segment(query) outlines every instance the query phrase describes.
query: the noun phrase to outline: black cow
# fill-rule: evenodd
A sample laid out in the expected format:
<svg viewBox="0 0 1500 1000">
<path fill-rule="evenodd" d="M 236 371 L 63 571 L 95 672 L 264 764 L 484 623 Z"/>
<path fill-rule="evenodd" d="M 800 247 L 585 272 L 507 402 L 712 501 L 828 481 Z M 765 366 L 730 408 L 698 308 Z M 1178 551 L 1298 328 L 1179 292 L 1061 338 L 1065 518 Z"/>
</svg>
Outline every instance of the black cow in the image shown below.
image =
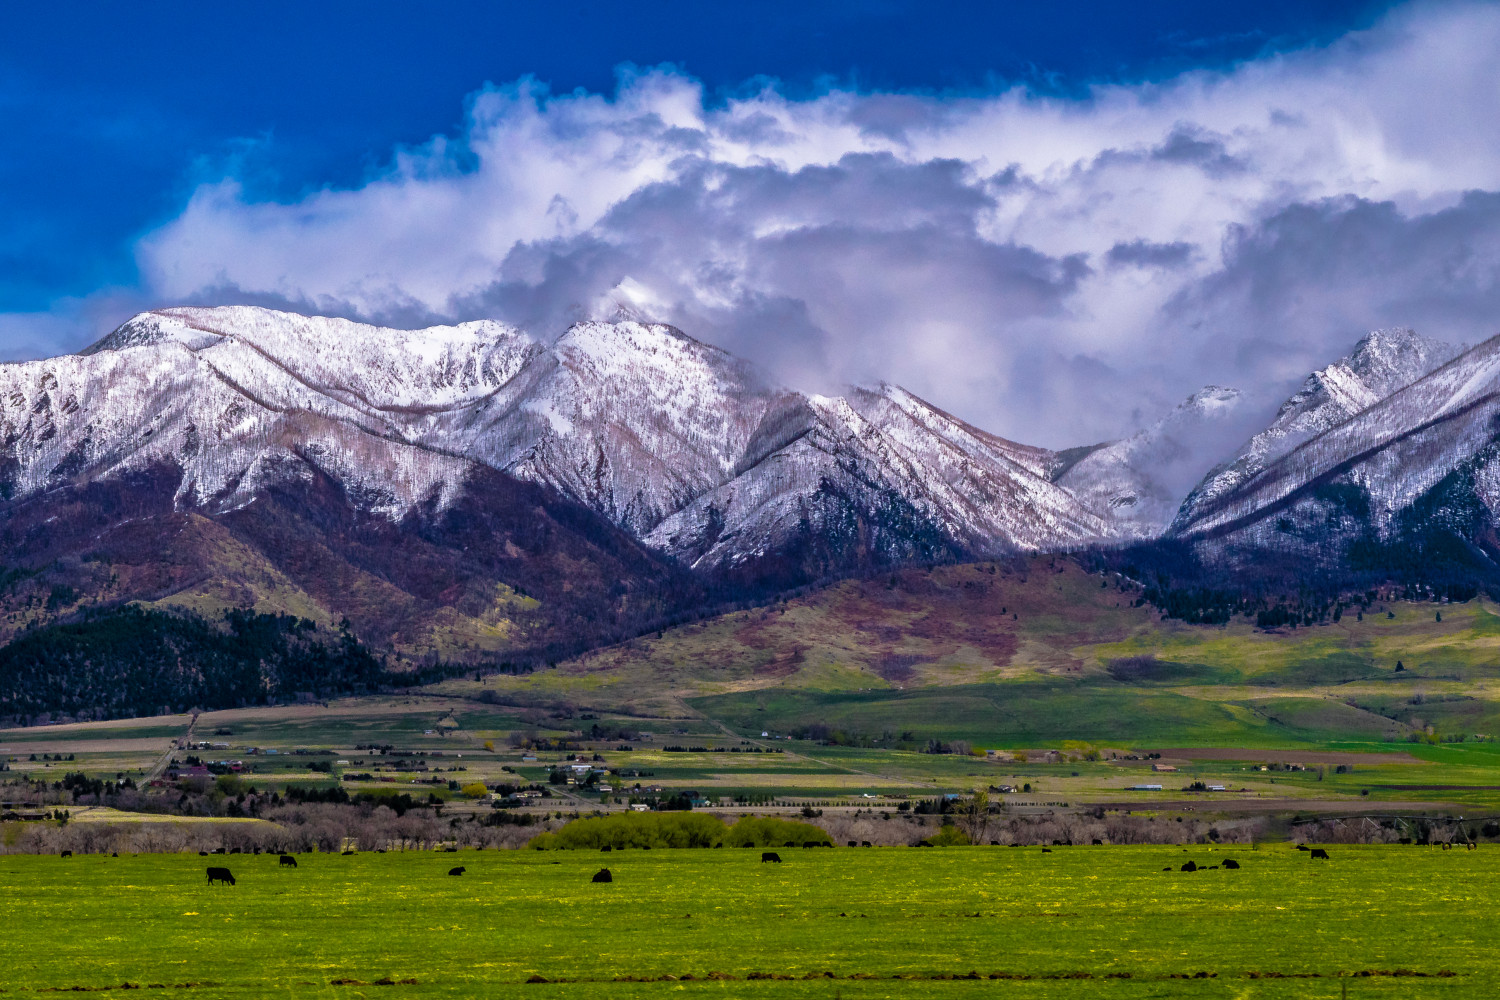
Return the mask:
<svg viewBox="0 0 1500 1000">
<path fill-rule="evenodd" d="M 762 863 L 772 862 L 775 863 L 782 863 L 778 853 L 769 851 L 762 853 L 761 859 Z"/>
<path fill-rule="evenodd" d="M 1299 843 L 1296 847 L 1296 850 L 1301 851 L 1307 851 L 1310 849 L 1305 845 Z"/>
<path fill-rule="evenodd" d="M 1222 869 L 1238 870 L 1241 866 L 1235 859 L 1227 859 L 1222 862 Z"/>
<path fill-rule="evenodd" d="M 351 849 L 349 850 L 345 850 L 342 852 L 342 856 L 353 856 L 356 852 Z"/>
<path fill-rule="evenodd" d="M 871 847 L 872 843 L 869 841 L 861 841 L 861 847 Z"/>
<path fill-rule="evenodd" d="M 1311 849 L 1310 856 L 1311 859 L 1321 859 L 1328 860 L 1329 856 L 1326 850 L 1322 848 Z"/>
<path fill-rule="evenodd" d="M 611 845 L 605 845 L 600 848 L 601 852 L 611 852 L 613 849 Z"/>
<path fill-rule="evenodd" d="M 448 876 L 461 876 L 466 872 L 466 868 L 462 866 L 451 868 L 448 872 Z"/>
<path fill-rule="evenodd" d="M 235 880 L 228 868 L 224 867 L 207 867 L 207 882 L 211 885 L 216 881 L 232 886 L 236 884 Z"/>
<path fill-rule="evenodd" d="M 1043 849 L 1042 847 L 1042 853 L 1052 853 L 1051 849 L 1049 848 L 1044 847 Z"/>
<path fill-rule="evenodd" d="M 199 850 L 199 856 L 207 857 L 209 854 L 209 852 L 205 850 Z"/>
<path fill-rule="evenodd" d="M 612 883 L 612 874 L 608 868 L 603 868 L 593 876 L 591 881 L 595 883 Z"/>
<path fill-rule="evenodd" d="M 1183 872 L 1194 872 L 1198 870 L 1198 866 L 1191 859 L 1181 866 L 1179 870 Z"/>
<path fill-rule="evenodd" d="M 282 854 L 279 858 L 279 865 L 282 866 L 297 868 L 298 864 L 297 860 L 293 856 Z"/>
<path fill-rule="evenodd" d="M 852 847 L 856 847 L 858 843 L 854 840 L 847 841 L 847 846 Z"/>
<path fill-rule="evenodd" d="M 64 858 L 68 858 L 72 857 L 72 850 L 64 850 L 60 852 L 60 857 Z"/>
</svg>

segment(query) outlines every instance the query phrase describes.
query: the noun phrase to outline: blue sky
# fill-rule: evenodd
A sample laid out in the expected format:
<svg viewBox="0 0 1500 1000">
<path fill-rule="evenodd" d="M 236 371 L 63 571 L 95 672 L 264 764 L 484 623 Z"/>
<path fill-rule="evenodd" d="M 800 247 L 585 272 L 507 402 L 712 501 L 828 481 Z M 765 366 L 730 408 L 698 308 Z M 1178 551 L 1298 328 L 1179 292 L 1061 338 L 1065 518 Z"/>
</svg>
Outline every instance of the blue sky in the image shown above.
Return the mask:
<svg viewBox="0 0 1500 1000">
<path fill-rule="evenodd" d="M 624 302 L 749 357 L 778 377 L 810 389 L 887 377 L 999 432 L 1053 446 L 1095 439 L 1152 418 L 1205 382 L 1234 384 L 1268 400 L 1375 326 L 1410 325 L 1454 342 L 1495 333 L 1500 173 L 1493 52 L 1500 46 L 1500 7 L 1471 3 L 593 3 L 36 5 L 6 11 L 0 41 L 0 357 L 28 357 L 78 349 L 140 308 L 245 301 L 405 325 L 493 316 L 547 333 Z"/>
</svg>

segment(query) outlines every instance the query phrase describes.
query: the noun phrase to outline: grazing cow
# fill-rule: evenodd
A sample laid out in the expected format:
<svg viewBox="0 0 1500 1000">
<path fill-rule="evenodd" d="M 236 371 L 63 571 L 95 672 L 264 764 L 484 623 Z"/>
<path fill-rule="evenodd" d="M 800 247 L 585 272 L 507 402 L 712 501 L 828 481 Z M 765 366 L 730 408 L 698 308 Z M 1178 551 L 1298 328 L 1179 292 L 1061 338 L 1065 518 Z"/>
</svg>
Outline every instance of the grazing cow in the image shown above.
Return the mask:
<svg viewBox="0 0 1500 1000">
<path fill-rule="evenodd" d="M 1052 853 L 1051 849 L 1049 848 L 1044 847 L 1043 849 L 1042 847 L 1042 853 Z"/>
<path fill-rule="evenodd" d="M 613 849 L 611 845 L 605 845 L 600 848 L 601 852 L 611 852 Z"/>
<path fill-rule="evenodd" d="M 279 865 L 282 866 L 294 868 L 298 866 L 297 860 L 293 856 L 282 854 L 279 858 Z"/>
<path fill-rule="evenodd" d="M 205 857 L 209 855 L 209 852 L 205 850 L 199 850 L 199 856 L 203 856 Z"/>
<path fill-rule="evenodd" d="M 232 886 L 236 884 L 235 880 L 227 867 L 207 867 L 207 881 L 210 886 L 216 881 Z"/>
<path fill-rule="evenodd" d="M 1311 849 L 1310 856 L 1311 859 L 1321 859 L 1328 860 L 1329 856 L 1326 850 L 1322 848 L 1317 848 L 1315 849 Z"/>
<path fill-rule="evenodd" d="M 342 856 L 353 856 L 356 852 L 351 849 L 349 850 L 345 850 L 342 852 Z"/>
<path fill-rule="evenodd" d="M 1182 872 L 1194 872 L 1198 870 L 1198 866 L 1191 859 L 1181 866 L 1179 870 Z"/>
<path fill-rule="evenodd" d="M 1091 841 L 1093 846 L 1102 846 L 1103 842 L 1101 838 L 1095 838 Z"/>
<path fill-rule="evenodd" d="M 68 858 L 72 857 L 72 850 L 64 850 L 60 852 L 60 857 L 64 858 Z"/>
<path fill-rule="evenodd" d="M 222 855 L 226 854 L 226 848 L 221 847 L 214 849 L 211 853 L 218 855 Z"/>
<path fill-rule="evenodd" d="M 1299 844 L 1296 846 L 1296 850 L 1301 851 L 1308 851 L 1309 849 L 1305 844 Z"/>
<path fill-rule="evenodd" d="M 612 874 L 608 868 L 603 868 L 593 876 L 591 881 L 595 883 L 612 883 Z"/>
<path fill-rule="evenodd" d="M 1227 859 L 1222 862 L 1222 866 L 1224 869 L 1237 870 L 1241 867 L 1237 861 L 1232 859 Z"/>
<path fill-rule="evenodd" d="M 467 868 L 460 866 L 452 868 L 448 871 L 448 876 L 462 876 L 465 872 Z"/>
<path fill-rule="evenodd" d="M 805 842 L 801 845 L 805 848 L 815 848 L 821 845 L 816 842 Z"/>
<path fill-rule="evenodd" d="M 872 843 L 869 841 L 861 841 L 861 847 L 871 847 Z"/>
<path fill-rule="evenodd" d="M 852 847 L 857 846 L 857 842 L 854 840 L 847 841 L 847 846 Z"/>
<path fill-rule="evenodd" d="M 769 851 L 762 853 L 761 862 L 765 863 L 769 862 L 774 863 L 782 863 L 778 853 Z"/>
</svg>

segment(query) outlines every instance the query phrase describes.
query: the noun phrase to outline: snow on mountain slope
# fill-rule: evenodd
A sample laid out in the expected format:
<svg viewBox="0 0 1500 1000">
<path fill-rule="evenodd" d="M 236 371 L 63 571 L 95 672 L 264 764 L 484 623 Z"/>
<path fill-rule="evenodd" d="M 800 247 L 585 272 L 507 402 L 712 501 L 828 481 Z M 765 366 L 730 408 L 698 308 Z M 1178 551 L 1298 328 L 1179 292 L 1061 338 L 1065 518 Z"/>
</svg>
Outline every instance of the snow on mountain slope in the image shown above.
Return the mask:
<svg viewBox="0 0 1500 1000">
<path fill-rule="evenodd" d="M 1173 525 L 1173 534 L 1192 538 L 1248 531 L 1257 538 L 1274 529 L 1265 527 L 1271 518 L 1323 485 L 1346 484 L 1361 490 L 1360 519 L 1382 534 L 1395 514 L 1407 508 L 1455 469 L 1475 458 L 1496 439 L 1496 421 L 1500 419 L 1500 340 L 1499 336 L 1485 342 L 1306 441 L 1252 473 L 1231 490 L 1200 499 Z M 1493 506 L 1497 498 L 1481 494 L 1481 499 Z"/>
<path fill-rule="evenodd" d="M 1185 490 L 1218 454 L 1215 450 L 1241 401 L 1241 393 L 1233 388 L 1210 386 L 1195 393 L 1154 425 L 1122 440 L 1093 448 L 1058 474 L 1056 482 L 1090 506 L 1113 519 L 1119 534 L 1136 538 L 1157 537 L 1171 522 Z"/>
<path fill-rule="evenodd" d="M 667 326 L 631 320 L 577 323 L 550 346 L 500 323 L 482 322 L 408 332 L 249 307 L 170 309 L 139 315 L 80 355 L 0 366 L 0 477 L 12 497 L 28 497 L 58 486 L 163 464 L 182 469 L 178 505 L 222 511 L 244 505 L 275 481 L 324 476 L 340 484 L 359 506 L 395 517 L 427 502 L 450 503 L 479 464 L 554 488 L 632 532 L 708 566 L 767 552 L 801 525 L 863 524 L 875 540 L 867 550 L 894 558 L 1075 544 L 1111 533 L 1111 525 L 1048 478 L 1057 456 L 981 432 L 893 386 L 855 391 L 845 398 L 813 397 L 764 385 L 743 362 Z"/>
<path fill-rule="evenodd" d="M 1101 536 L 1109 529 L 1101 518 L 1034 470 L 1044 469 L 1051 454 L 1019 446 L 974 429 L 895 386 L 881 386 L 872 390 L 854 390 L 846 397 L 788 398 L 767 419 L 775 429 L 759 436 L 770 444 L 752 451 L 755 460 L 733 478 L 662 522 L 646 536 L 647 543 L 675 554 L 696 568 L 714 568 L 768 555 L 810 532 L 830 537 L 850 530 L 869 534 L 862 544 L 888 558 L 922 558 L 914 543 L 935 551 L 947 543 L 960 551 L 991 551 L 1065 546 Z"/>
<path fill-rule="evenodd" d="M 553 487 L 588 505 L 639 536 L 670 514 L 729 477 L 773 396 L 743 363 L 668 326 L 627 321 L 613 324 L 590 322 L 572 326 L 548 353 L 533 360 L 522 374 L 516 391 L 477 406 L 464 417 L 466 428 L 447 427 L 440 437 L 486 464 Z"/>
<path fill-rule="evenodd" d="M 1184 525 L 1197 516 L 1195 512 L 1234 491 L 1281 456 L 1412 383 L 1454 357 L 1459 348 L 1422 337 L 1409 329 L 1375 330 L 1362 339 L 1348 356 L 1308 376 L 1301 388 L 1282 405 L 1273 422 L 1244 445 L 1237 454 L 1210 472 L 1184 500 L 1180 520 Z"/>
</svg>

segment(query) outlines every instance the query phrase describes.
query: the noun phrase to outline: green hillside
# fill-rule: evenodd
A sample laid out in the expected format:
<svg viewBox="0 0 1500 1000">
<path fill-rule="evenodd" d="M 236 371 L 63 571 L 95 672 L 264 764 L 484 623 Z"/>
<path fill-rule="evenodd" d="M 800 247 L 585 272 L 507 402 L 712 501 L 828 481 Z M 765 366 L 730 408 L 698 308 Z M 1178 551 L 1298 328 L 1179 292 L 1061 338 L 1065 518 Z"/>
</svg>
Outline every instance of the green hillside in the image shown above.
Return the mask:
<svg viewBox="0 0 1500 1000">
<path fill-rule="evenodd" d="M 1500 612 L 1484 599 L 1458 604 L 1374 601 L 1323 624 L 1263 630 L 1243 616 L 1226 625 L 1197 625 L 1164 619 L 1129 581 L 1086 571 L 1068 559 L 1038 557 L 1020 561 L 913 569 L 837 585 L 785 601 L 694 623 L 595 652 L 527 676 L 449 682 L 442 690 L 528 704 L 644 715 L 704 715 L 742 732 L 809 732 L 864 744 L 958 738 L 987 746 L 1052 746 L 1068 740 L 1264 747 L 1350 742 L 1471 740 L 1500 731 Z"/>
</svg>

